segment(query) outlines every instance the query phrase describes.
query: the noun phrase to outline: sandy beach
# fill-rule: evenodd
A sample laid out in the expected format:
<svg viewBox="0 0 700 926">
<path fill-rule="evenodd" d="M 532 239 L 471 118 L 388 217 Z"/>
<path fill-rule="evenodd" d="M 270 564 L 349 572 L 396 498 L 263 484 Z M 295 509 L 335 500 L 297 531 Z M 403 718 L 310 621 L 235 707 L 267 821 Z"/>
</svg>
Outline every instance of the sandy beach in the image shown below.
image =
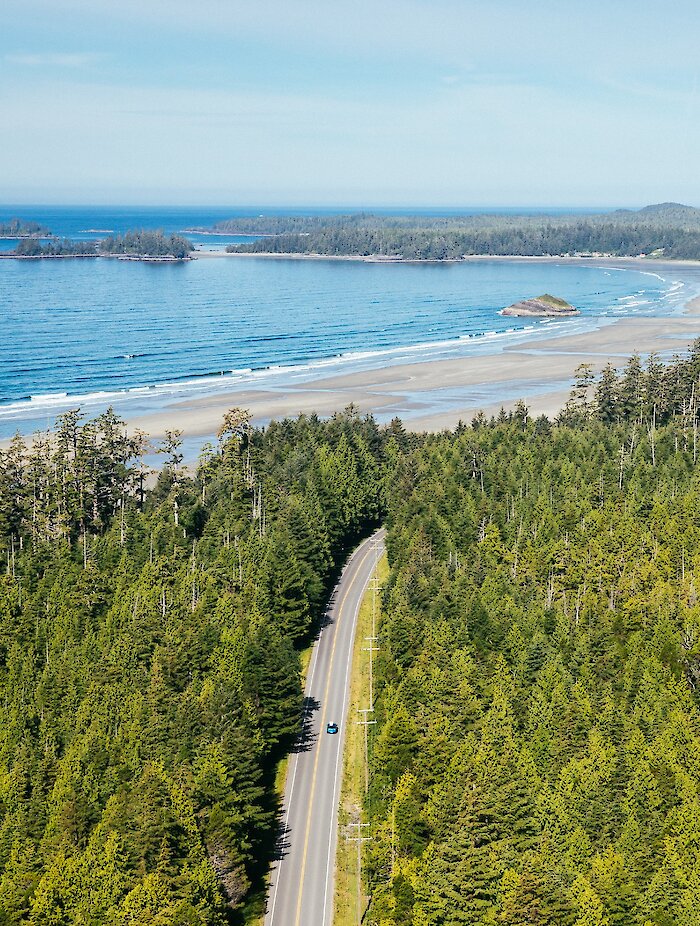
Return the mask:
<svg viewBox="0 0 700 926">
<path fill-rule="evenodd" d="M 253 252 L 227 251 L 223 249 L 207 250 L 197 248 L 192 253 L 194 259 L 202 258 L 207 259 L 212 258 L 317 261 L 345 261 L 371 263 L 437 264 L 487 262 L 549 263 L 579 265 L 602 266 L 615 266 L 638 270 L 664 270 L 669 273 L 675 268 L 694 268 L 700 271 L 700 261 L 677 259 L 672 261 L 639 257 L 600 256 L 594 257 L 544 255 L 540 256 L 516 255 L 467 255 L 458 258 L 428 259 L 405 258 L 397 256 L 375 255 L 332 255 L 316 253 L 276 252 L 269 251 Z"/>
<path fill-rule="evenodd" d="M 278 388 L 268 386 L 259 390 L 247 386 L 189 400 L 172 402 L 164 411 L 131 419 L 129 425 L 141 428 L 157 440 L 166 429 L 181 428 L 187 438 L 210 437 L 216 430 L 226 409 L 236 406 L 249 409 L 255 423 L 265 423 L 271 419 L 314 412 L 324 417 L 353 403 L 363 412 L 373 412 L 383 421 L 397 415 L 414 431 L 434 431 L 454 427 L 460 420 L 469 421 L 477 413 L 496 414 L 502 405 L 506 410 L 522 398 L 534 414 L 556 415 L 567 399 L 576 366 L 587 362 L 597 372 L 610 362 L 619 369 L 634 352 L 644 355 L 654 352 L 666 357 L 686 349 L 700 334 L 700 297 L 690 298 L 683 314 L 666 317 L 623 318 L 589 333 L 545 339 L 503 349 L 497 354 L 393 365 L 385 368 L 315 378 L 311 381 Z M 694 284 L 696 293 L 700 282 L 700 262 L 644 262 L 644 270 L 661 271 Z M 641 260 L 619 260 L 598 262 L 639 269 Z M 522 258 L 535 261 L 562 260 L 545 258 Z"/>
<path fill-rule="evenodd" d="M 501 348 L 495 345 L 492 353 L 476 353 L 444 359 L 427 359 L 345 371 L 342 366 L 304 376 L 267 376 L 256 381 L 213 386 L 210 393 L 166 398 L 158 411 L 124 414 L 130 428 L 140 428 L 157 442 L 167 430 L 182 429 L 189 459 L 194 459 L 203 443 L 213 438 L 227 409 L 238 406 L 249 410 L 256 425 L 302 413 L 328 416 L 352 403 L 363 413 L 372 412 L 383 423 L 398 415 L 407 428 L 418 431 L 435 431 L 454 427 L 460 420 L 469 422 L 480 410 L 489 416 L 524 399 L 533 415 L 555 416 L 567 400 L 576 368 L 585 362 L 598 372 L 608 363 L 620 369 L 634 352 L 644 356 L 654 352 L 667 359 L 688 347 L 700 332 L 700 262 L 667 262 L 633 259 L 519 258 L 526 262 L 561 262 L 648 271 L 686 284 L 687 295 L 683 313 L 607 319 L 597 329 L 567 335 L 564 321 L 562 334 L 538 337 Z M 254 258 L 260 255 L 227 255 L 222 252 L 197 252 L 197 256 Z M 328 258 L 298 256 L 298 260 L 320 260 Z"/>
</svg>

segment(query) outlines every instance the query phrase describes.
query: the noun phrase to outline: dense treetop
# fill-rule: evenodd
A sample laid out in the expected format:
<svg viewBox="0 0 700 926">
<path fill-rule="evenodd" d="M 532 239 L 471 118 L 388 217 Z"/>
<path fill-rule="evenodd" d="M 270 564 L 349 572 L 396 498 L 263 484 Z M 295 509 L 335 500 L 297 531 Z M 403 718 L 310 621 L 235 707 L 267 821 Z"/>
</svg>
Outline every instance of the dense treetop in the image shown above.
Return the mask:
<svg viewBox="0 0 700 926">
<path fill-rule="evenodd" d="M 7 221 L 0 222 L 0 237 L 18 238 L 31 237 L 47 237 L 51 235 L 50 229 L 34 221 L 25 220 L 20 218 L 13 218 Z"/>
<path fill-rule="evenodd" d="M 585 221 L 593 225 L 643 225 L 661 228 L 681 228 L 687 230 L 700 230 L 700 209 L 676 203 L 663 203 L 648 206 L 638 210 L 621 209 L 597 214 L 565 213 L 546 214 L 542 213 L 493 213 L 434 215 L 424 213 L 391 215 L 362 212 L 342 214 L 241 216 L 215 223 L 211 231 L 230 234 L 254 234 L 311 233 L 328 225 L 339 224 L 348 227 L 418 228 L 452 230 L 475 230 L 502 229 L 512 227 L 535 227 L 544 224 L 555 226 L 569 226 L 579 221 Z"/>
<path fill-rule="evenodd" d="M 151 231 L 139 230 L 109 237 L 99 241 L 91 240 L 74 240 L 68 239 L 52 241 L 43 244 L 34 238 L 27 238 L 20 241 L 11 255 L 23 257 L 48 257 L 119 256 L 150 259 L 175 259 L 180 260 L 188 258 L 194 246 L 185 238 L 177 235 L 166 235 L 161 231 Z"/>
<path fill-rule="evenodd" d="M 0 907 L 2 924 L 221 924 L 235 921 L 252 883 L 259 884 L 271 847 L 275 817 L 274 774 L 276 762 L 291 746 L 299 721 L 302 698 L 298 648 L 309 641 L 346 550 L 381 511 L 381 435 L 375 424 L 350 412 L 323 423 L 312 417 L 252 431 L 244 414 L 227 415 L 218 447 L 206 449 L 195 478 L 182 472 L 178 434 L 170 433 L 162 446 L 164 467 L 154 491 L 143 492 L 143 435 L 127 436 L 122 422 L 111 412 L 87 422 L 76 411 L 59 418 L 55 437 L 41 436 L 28 446 L 18 437 L 0 456 L 0 542 L 5 568 L 0 584 Z"/>
<path fill-rule="evenodd" d="M 11 254 L 20 257 L 55 257 L 59 256 L 82 257 L 93 257 L 98 255 L 95 241 L 87 241 L 66 239 L 49 241 L 43 244 L 35 238 L 23 238 Z"/>
<path fill-rule="evenodd" d="M 700 209 L 676 204 L 662 204 L 635 211 L 623 210 L 595 215 L 511 215 L 389 216 L 366 213 L 332 216 L 279 216 L 232 219 L 214 226 L 218 232 L 257 234 L 266 236 L 246 243 L 228 246 L 230 252 L 312 253 L 333 256 L 353 255 L 435 260 L 456 259 L 471 255 L 518 256 L 577 255 L 604 254 L 618 256 L 654 255 L 669 258 L 700 259 Z"/>
<path fill-rule="evenodd" d="M 376 710 L 370 745 L 370 784 L 365 811 L 373 833 L 364 858 L 371 900 L 365 921 L 373 926 L 546 925 L 557 926 L 693 926 L 700 903 L 700 703 L 700 480 L 698 476 L 700 344 L 669 365 L 633 357 L 622 371 L 579 369 L 573 394 L 557 420 L 531 419 L 525 407 L 435 436 L 409 434 L 397 420 L 383 429 L 351 408 L 325 422 L 311 415 L 255 429 L 238 409 L 225 416 L 216 446 L 205 447 L 195 475 L 183 471 L 179 433 L 170 431 L 160 447 L 164 467 L 153 490 L 144 489 L 146 440 L 109 412 L 90 422 L 75 411 L 60 417 L 55 433 L 0 450 L 0 699 L 0 922 L 10 924 L 158 926 L 240 923 L 247 900 L 260 885 L 275 840 L 275 764 L 292 748 L 301 713 L 300 650 L 311 638 L 347 549 L 384 519 L 391 567 L 379 631 Z"/>
<path fill-rule="evenodd" d="M 110 236 L 99 242 L 99 251 L 111 255 L 122 255 L 142 257 L 166 257 L 180 259 L 187 258 L 193 249 L 192 243 L 187 239 L 178 235 L 166 235 L 161 231 L 139 230 L 141 231 L 129 231 L 121 235 Z"/>
<path fill-rule="evenodd" d="M 645 369 L 634 357 L 620 375 L 609 367 L 597 383 L 586 368 L 580 370 L 574 395 L 557 422 L 529 418 L 526 408 L 428 439 L 398 463 L 388 485 L 388 550 L 392 567 L 379 634 L 377 720 L 372 745 L 371 786 L 366 808 L 371 825 L 368 862 L 371 902 L 366 922 L 386 926 L 421 926 L 550 924 L 554 926 L 686 926 L 696 922 L 700 894 L 700 700 L 700 481 L 698 473 L 700 350 L 664 369 L 653 358 Z"/>
</svg>

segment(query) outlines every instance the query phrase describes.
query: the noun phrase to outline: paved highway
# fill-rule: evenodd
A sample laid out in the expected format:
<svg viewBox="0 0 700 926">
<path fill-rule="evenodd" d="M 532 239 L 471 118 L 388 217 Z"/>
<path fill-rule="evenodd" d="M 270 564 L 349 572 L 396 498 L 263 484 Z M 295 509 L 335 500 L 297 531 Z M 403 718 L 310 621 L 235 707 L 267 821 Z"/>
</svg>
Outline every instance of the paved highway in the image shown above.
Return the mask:
<svg viewBox="0 0 700 926">
<path fill-rule="evenodd" d="M 333 914 L 334 875 L 344 736 L 348 720 L 349 686 L 355 629 L 361 601 L 372 576 L 376 560 L 384 550 L 384 533 L 383 528 L 361 544 L 348 560 L 332 596 L 325 624 L 313 651 L 306 684 L 304 730 L 299 747 L 290 758 L 284 796 L 279 858 L 272 868 L 264 926 L 331 926 Z M 337 722 L 340 728 L 338 735 L 326 734 L 326 723 Z"/>
</svg>

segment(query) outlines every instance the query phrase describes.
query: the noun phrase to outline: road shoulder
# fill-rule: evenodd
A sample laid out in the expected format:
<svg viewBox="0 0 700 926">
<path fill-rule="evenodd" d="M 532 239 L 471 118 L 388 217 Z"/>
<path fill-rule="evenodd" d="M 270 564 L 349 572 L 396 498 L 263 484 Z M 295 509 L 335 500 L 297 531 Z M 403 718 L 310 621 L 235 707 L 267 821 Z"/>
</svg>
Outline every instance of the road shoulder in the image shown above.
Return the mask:
<svg viewBox="0 0 700 926">
<path fill-rule="evenodd" d="M 333 926 L 356 926 L 365 910 L 367 899 L 358 864 L 358 851 L 357 834 L 360 829 L 366 834 L 367 827 L 360 827 L 355 824 L 367 822 L 364 807 L 367 769 L 365 763 L 364 744 L 365 728 L 358 721 L 371 718 L 371 714 L 363 712 L 369 707 L 370 671 L 368 648 L 374 622 L 375 628 L 379 625 L 381 597 L 371 586 L 376 583 L 371 582 L 364 595 L 358 618 L 352 660 L 349 707 L 344 750 L 342 784 L 339 810 L 334 899 Z M 379 589 L 385 583 L 389 570 L 387 558 L 385 553 L 379 559 L 376 573 Z M 373 619 L 373 602 L 375 610 Z"/>
</svg>

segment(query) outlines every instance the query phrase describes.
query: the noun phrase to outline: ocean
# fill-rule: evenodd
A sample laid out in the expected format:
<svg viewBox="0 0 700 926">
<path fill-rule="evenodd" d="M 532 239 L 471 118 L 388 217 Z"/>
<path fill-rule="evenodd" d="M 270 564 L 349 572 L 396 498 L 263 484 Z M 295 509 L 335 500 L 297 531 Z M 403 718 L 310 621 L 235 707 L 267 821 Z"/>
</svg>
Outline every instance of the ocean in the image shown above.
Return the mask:
<svg viewBox="0 0 700 926">
<path fill-rule="evenodd" d="M 243 384 L 252 389 L 295 382 L 333 373 L 419 360 L 498 352 L 508 344 L 594 329 L 622 316 L 675 314 L 692 294 L 675 275 L 581 264 L 490 261 L 455 263 L 370 263 L 353 261 L 205 257 L 191 262 L 162 264 L 105 260 L 0 261 L 0 438 L 50 427 L 56 414 L 78 405 L 92 415 L 111 405 L 125 417 L 157 411 L 164 402 Z M 131 228 L 163 228 L 167 233 L 205 225 L 235 214 L 258 214 L 257 210 L 2 207 L 0 222 L 14 215 L 43 222 L 60 236 L 85 237 Z M 517 319 L 500 316 L 497 311 L 515 301 L 546 292 L 564 298 L 582 310 L 579 318 L 560 320 Z M 233 238 L 191 236 L 199 249 L 221 249 Z"/>
</svg>

